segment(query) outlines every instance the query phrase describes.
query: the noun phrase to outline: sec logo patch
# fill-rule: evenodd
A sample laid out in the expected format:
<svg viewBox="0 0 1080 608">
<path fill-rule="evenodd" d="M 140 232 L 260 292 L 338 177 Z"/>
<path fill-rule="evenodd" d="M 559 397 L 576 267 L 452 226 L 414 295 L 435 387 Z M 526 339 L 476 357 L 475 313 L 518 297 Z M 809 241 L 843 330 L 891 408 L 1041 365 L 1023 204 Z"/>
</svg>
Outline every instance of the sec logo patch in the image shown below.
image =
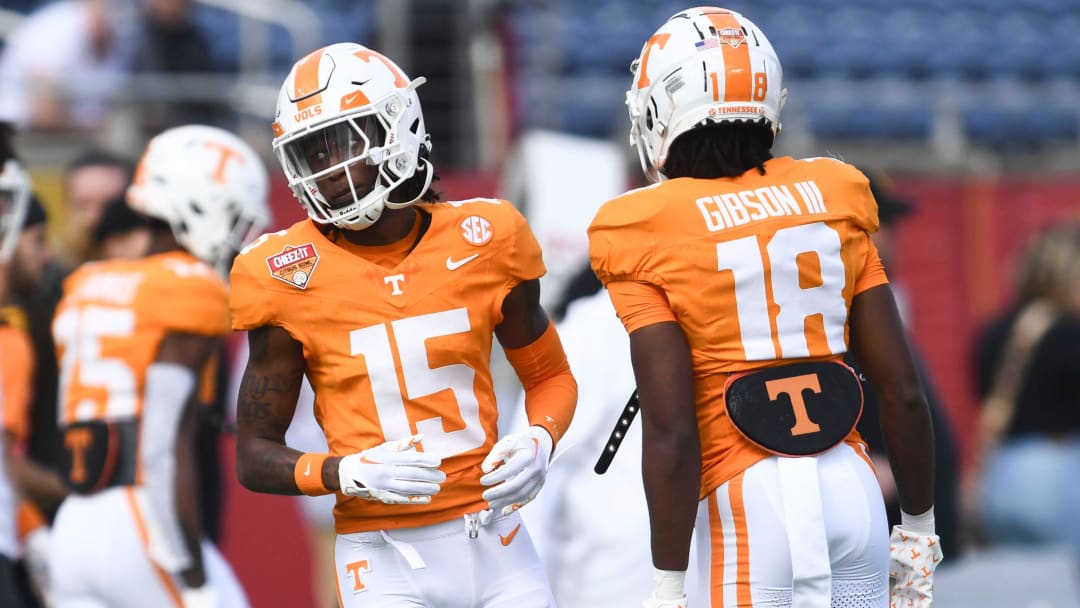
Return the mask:
<svg viewBox="0 0 1080 608">
<path fill-rule="evenodd" d="M 473 215 L 466 218 L 460 223 L 460 233 L 464 240 L 470 244 L 476 246 L 481 246 L 490 242 L 493 236 L 492 224 L 486 219 L 482 217 Z"/>
</svg>

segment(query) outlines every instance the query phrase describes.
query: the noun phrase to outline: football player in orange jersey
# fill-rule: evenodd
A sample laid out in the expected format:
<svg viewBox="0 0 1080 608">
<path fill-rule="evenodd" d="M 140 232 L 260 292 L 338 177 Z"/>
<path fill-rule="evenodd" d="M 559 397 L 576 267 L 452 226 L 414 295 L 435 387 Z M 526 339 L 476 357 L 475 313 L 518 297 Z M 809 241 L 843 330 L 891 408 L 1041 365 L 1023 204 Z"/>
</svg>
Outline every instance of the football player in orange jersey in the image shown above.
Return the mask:
<svg viewBox="0 0 1080 608">
<path fill-rule="evenodd" d="M 240 139 L 218 128 L 192 125 L 166 130 L 147 145 L 127 197 L 133 209 L 149 217 L 152 234 L 148 252 L 139 260 L 118 259 L 84 264 L 65 281 L 65 288 L 52 327 L 61 369 L 59 415 L 65 451 L 64 473 L 72 493 L 59 509 L 53 526 L 49 565 L 56 603 L 61 606 L 181 606 L 185 608 L 248 606 L 243 592 L 224 559 L 200 533 L 193 433 L 197 423 L 198 378 L 229 329 L 228 296 L 223 274 L 237 250 L 261 232 L 269 220 L 266 171 L 256 153 Z"/>
<path fill-rule="evenodd" d="M 25 453 L 32 393 L 32 376 L 36 358 L 27 330 L 26 314 L 22 309 L 9 304 L 14 296 L 32 291 L 40 281 L 47 254 L 44 238 L 46 217 L 44 209 L 31 192 L 31 181 L 15 157 L 10 140 L 12 133 L 8 125 L 0 123 L 0 304 L 4 305 L 0 310 L 0 433 L 0 605 L 18 607 L 35 603 L 27 596 L 24 579 L 12 565 L 20 558 L 33 576 L 36 593 L 45 594 L 44 558 L 47 552 L 48 534 L 37 506 L 53 511 L 67 493 L 57 475 L 28 458 Z"/>
<path fill-rule="evenodd" d="M 437 606 L 441 607 L 554 606 L 544 571 L 516 509 L 536 496 L 544 480 L 553 447 L 569 424 L 576 402 L 576 386 L 557 335 L 539 303 L 539 278 L 544 272 L 540 248 L 523 217 L 506 201 L 484 199 L 444 203 L 430 187 L 435 172 L 428 158 L 430 147 L 416 90 L 424 79 L 412 80 L 386 56 L 357 44 L 339 43 L 315 51 L 296 62 L 279 93 L 273 145 L 289 183 L 310 218 L 259 240 L 237 258 L 231 274 L 233 328 L 249 331 L 250 355 L 238 396 L 238 476 L 249 490 L 282 494 L 337 494 L 335 563 L 340 603 L 345 607 Z M 497 439 L 497 410 L 490 369 L 493 336 L 499 339 L 526 392 L 529 429 Z M 305 373 L 315 393 L 315 415 L 327 438 L 330 454 L 300 453 L 284 443 Z"/>
<path fill-rule="evenodd" d="M 869 234 L 878 228 L 877 209 L 863 174 L 835 159 L 772 158 L 771 150 L 785 97 L 780 62 L 762 31 L 742 15 L 721 8 L 699 7 L 675 14 L 648 39 L 635 63 L 628 98 L 632 140 L 651 186 L 626 193 L 602 206 L 589 229 L 591 260 L 629 334 L 643 418 L 643 470 L 652 536 L 655 592 L 644 604 L 652 608 L 687 607 L 686 575 L 692 530 L 696 533 L 697 579 L 688 590 L 692 606 L 886 607 L 895 606 L 929 606 L 932 595 L 931 573 L 942 555 L 934 532 L 932 430 L 925 398 L 882 266 Z M 889 539 L 881 494 L 855 426 L 862 404 L 861 382 L 840 360 L 850 346 L 881 399 L 884 433 L 905 516 Z"/>
</svg>

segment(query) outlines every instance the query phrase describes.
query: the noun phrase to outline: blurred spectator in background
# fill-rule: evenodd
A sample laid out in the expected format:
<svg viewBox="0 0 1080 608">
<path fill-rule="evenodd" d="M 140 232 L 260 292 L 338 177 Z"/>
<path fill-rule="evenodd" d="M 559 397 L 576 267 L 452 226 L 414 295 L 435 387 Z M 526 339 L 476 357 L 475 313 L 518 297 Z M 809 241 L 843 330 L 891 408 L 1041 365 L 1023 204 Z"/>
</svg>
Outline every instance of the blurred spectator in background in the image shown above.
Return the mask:
<svg viewBox="0 0 1080 608">
<path fill-rule="evenodd" d="M 641 428 L 630 428 L 606 474 L 598 477 L 593 468 L 635 385 L 629 354 L 629 341 L 607 293 L 587 263 L 566 286 L 556 309 L 561 320 L 557 326 L 572 370 L 578 381 L 579 401 L 586 406 L 579 410 L 561 445 L 565 446 L 554 459 L 542 493 L 521 512 L 550 578 L 558 606 L 562 608 L 618 608 L 637 605 L 651 592 L 652 582 L 648 576 L 626 576 L 630 573 L 647 573 L 653 567 L 649 547 L 649 520 L 641 472 Z M 519 414 L 513 428 L 518 429 L 529 426 L 524 415 Z"/>
<path fill-rule="evenodd" d="M 123 23 L 123 0 L 60 0 L 46 5 L 34 12 L 8 37 L 0 59 L 0 116 L 22 127 L 46 130 L 99 128 L 108 116 L 111 102 L 126 82 L 126 63 L 123 40 L 124 35 L 118 27 Z"/>
<path fill-rule="evenodd" d="M 1080 224 L 1070 224 L 1050 229 L 1034 239 L 1022 259 L 1017 272 L 1015 304 L 981 331 L 977 344 L 975 362 L 977 389 L 983 403 L 975 461 L 965 488 L 965 505 L 978 510 L 970 516 L 980 522 L 979 534 L 990 544 L 1068 545 L 1080 558 L 1080 486 L 1076 482 L 1080 464 Z"/>
<path fill-rule="evenodd" d="M 68 216 L 62 246 L 66 265 L 75 266 L 96 256 L 95 245 L 92 238 L 109 202 L 122 197 L 133 176 L 134 163 L 128 158 L 100 148 L 91 148 L 76 157 L 66 168 L 64 180 Z"/>
<path fill-rule="evenodd" d="M 140 26 L 132 66 L 134 72 L 160 75 L 205 74 L 215 71 L 206 37 L 192 19 L 192 0 L 142 0 Z M 177 125 L 192 123 L 217 124 L 222 108 L 221 102 L 181 100 L 156 100 L 150 99 L 140 106 L 143 132 L 152 134 Z"/>
<path fill-rule="evenodd" d="M 943 553 L 947 556 L 958 556 L 959 540 L 957 510 L 958 475 L 953 435 L 946 412 L 946 408 L 936 390 L 930 373 L 916 344 L 909 338 L 914 361 L 926 393 L 934 430 L 935 476 L 934 486 L 936 531 L 939 536 Z M 890 528 L 900 523 L 899 497 L 888 459 L 881 427 L 880 403 L 870 384 L 863 382 L 864 407 L 857 429 L 870 448 L 870 454 L 884 499 Z M 880 226 L 871 236 L 887 272 L 892 270 L 896 256 L 896 233 L 901 220 L 915 211 L 914 204 L 895 195 L 891 181 L 882 173 L 868 171 L 871 192 L 877 202 Z M 910 335 L 912 327 L 912 317 L 904 284 L 891 274 L 889 278 L 901 317 Z M 846 358 L 848 363 L 854 367 L 859 367 L 849 354 Z"/>
</svg>

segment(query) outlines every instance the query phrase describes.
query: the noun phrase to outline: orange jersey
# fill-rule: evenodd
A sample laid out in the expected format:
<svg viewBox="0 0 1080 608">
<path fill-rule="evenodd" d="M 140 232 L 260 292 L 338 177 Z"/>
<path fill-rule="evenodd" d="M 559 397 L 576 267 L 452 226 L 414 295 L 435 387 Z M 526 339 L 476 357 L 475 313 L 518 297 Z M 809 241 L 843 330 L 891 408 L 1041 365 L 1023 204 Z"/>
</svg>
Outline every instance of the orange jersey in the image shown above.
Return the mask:
<svg viewBox="0 0 1080 608">
<path fill-rule="evenodd" d="M 25 330 L 25 317 L 15 309 L 0 309 L 0 417 L 2 417 L 3 431 L 0 435 L 0 556 L 12 557 L 17 554 L 17 492 L 11 480 L 3 472 L 7 465 L 6 459 L 11 446 L 7 445 L 9 436 L 16 445 L 21 444 L 27 436 L 34 358 L 32 343 Z"/>
<path fill-rule="evenodd" d="M 61 426 L 92 420 L 120 420 L 136 418 L 142 413 L 146 370 L 156 358 L 160 342 L 168 333 L 185 333 L 208 336 L 223 336 L 230 331 L 227 286 L 211 267 L 184 252 L 169 252 L 138 260 L 118 260 L 84 264 L 64 282 L 64 292 L 52 324 L 61 374 L 58 415 Z"/>
<path fill-rule="evenodd" d="M 787 157 L 767 161 L 765 176 L 752 169 L 739 177 L 709 180 L 681 178 L 629 192 L 603 205 L 589 229 L 591 262 L 595 273 L 605 284 L 629 281 L 650 283 L 664 292 L 673 318 L 680 324 L 690 345 L 702 450 L 702 497 L 769 454 L 741 436 L 726 415 L 723 392 L 727 374 L 807 359 L 839 359 L 847 349 L 848 312 L 854 295 L 888 281 L 868 234 L 878 229 L 877 208 L 864 175 L 852 166 L 828 158 L 798 160 Z M 847 441 L 861 442 L 854 430 Z M 618 310 L 625 323 L 630 311 Z M 628 332 L 639 328 L 630 322 Z"/>
<path fill-rule="evenodd" d="M 7 320 L 0 319 L 0 413 L 4 430 L 11 433 L 17 441 L 25 441 L 28 430 L 28 419 L 33 379 L 35 356 L 30 338 L 14 317 L 21 317 L 21 313 L 10 311 L 0 311 L 0 314 L 6 313 Z"/>
<path fill-rule="evenodd" d="M 497 439 L 497 409 L 490 370 L 493 331 L 502 320 L 502 301 L 516 284 L 544 275 L 540 247 L 523 217 L 506 201 L 479 199 L 417 205 L 431 216 L 429 228 L 412 251 L 393 268 L 383 267 L 331 242 L 308 219 L 258 240 L 236 259 L 230 280 L 233 327 L 242 331 L 272 324 L 284 329 L 303 345 L 307 376 L 315 392 L 315 414 L 333 454 L 344 456 L 419 432 L 424 434 L 422 450 L 440 455 L 447 480 L 428 505 L 387 505 L 338 494 L 335 515 L 338 534 L 432 524 L 486 508 L 481 498 L 480 464 Z"/>
</svg>

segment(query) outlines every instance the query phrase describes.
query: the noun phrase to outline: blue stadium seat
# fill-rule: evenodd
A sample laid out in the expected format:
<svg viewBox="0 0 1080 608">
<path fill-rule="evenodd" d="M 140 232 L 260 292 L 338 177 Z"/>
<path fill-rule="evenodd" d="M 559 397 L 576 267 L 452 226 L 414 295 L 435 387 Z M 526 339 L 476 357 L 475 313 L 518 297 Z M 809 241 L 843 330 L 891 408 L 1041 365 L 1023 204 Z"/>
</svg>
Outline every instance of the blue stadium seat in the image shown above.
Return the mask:
<svg viewBox="0 0 1080 608">
<path fill-rule="evenodd" d="M 1062 107 L 990 107 L 978 105 L 967 109 L 962 116 L 962 124 L 965 135 L 975 142 L 1002 151 L 1028 151 L 1048 142 L 1076 140 L 1079 132 L 1078 117 L 1075 109 Z"/>
<path fill-rule="evenodd" d="M 879 107 L 854 105 L 849 107 L 832 107 L 812 110 L 809 116 L 810 128 L 813 134 L 819 137 L 841 139 L 871 139 L 914 140 L 928 138 L 931 132 L 933 116 L 930 110 L 922 106 L 900 107 Z"/>
</svg>

